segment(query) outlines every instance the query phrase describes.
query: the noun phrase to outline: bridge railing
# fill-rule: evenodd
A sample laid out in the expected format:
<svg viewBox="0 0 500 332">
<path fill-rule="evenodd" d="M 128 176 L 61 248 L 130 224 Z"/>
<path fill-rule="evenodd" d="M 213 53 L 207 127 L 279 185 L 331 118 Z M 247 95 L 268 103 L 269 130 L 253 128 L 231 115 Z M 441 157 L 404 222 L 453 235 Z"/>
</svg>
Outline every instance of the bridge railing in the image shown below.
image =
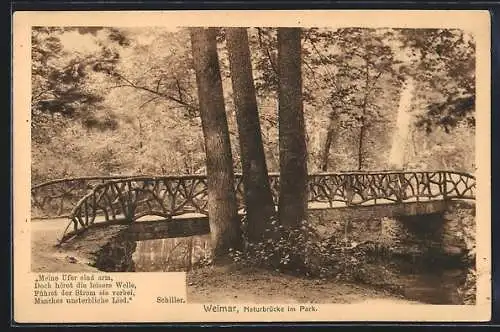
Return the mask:
<svg viewBox="0 0 500 332">
<path fill-rule="evenodd" d="M 388 171 L 368 173 L 361 172 L 312 174 L 309 181 L 309 201 L 328 203 L 331 207 L 337 202 L 350 206 L 366 204 L 376 204 L 398 202 L 423 201 L 437 199 L 475 199 L 475 177 L 466 173 L 445 171 L 421 172 L 392 172 Z"/>
<path fill-rule="evenodd" d="M 31 218 L 61 218 L 70 216 L 74 207 L 80 201 L 83 196 L 90 193 L 98 186 L 110 181 L 119 181 L 127 179 L 140 181 L 146 179 L 163 179 L 167 180 L 184 179 L 187 181 L 190 179 L 206 179 L 205 175 L 152 176 L 151 176 L 135 175 L 131 176 L 110 176 L 78 177 L 66 178 L 53 180 L 34 185 L 31 189 Z M 241 174 L 235 174 L 238 198 L 241 198 L 243 191 Z M 278 193 L 280 188 L 273 186 L 273 193 Z M 278 196 L 274 195 L 276 204 Z M 272 178 L 279 177 L 275 173 Z"/>
<path fill-rule="evenodd" d="M 102 184 L 108 181 L 129 178 L 129 176 L 95 176 L 91 177 L 78 177 L 58 179 L 45 182 L 34 185 L 31 189 L 31 212 L 32 218 L 45 218 L 68 217 L 75 206 L 84 195 L 92 191 L 97 185 Z"/>
<path fill-rule="evenodd" d="M 207 181 L 205 175 L 189 175 L 187 176 L 137 177 L 110 180 L 97 185 L 78 201 L 70 215 L 75 230 L 88 227 L 98 221 L 133 221 L 150 214 L 167 218 L 192 212 L 207 215 Z M 332 207 L 419 201 L 455 199 L 475 199 L 475 178 L 471 174 L 445 171 L 433 172 L 376 172 L 326 173 L 309 175 L 308 190 L 308 198 L 311 208 L 316 204 Z M 238 207 L 244 209 L 243 183 L 241 175 L 237 173 L 235 182 Z M 271 173 L 269 177 L 274 200 L 277 205 L 279 190 L 279 174 Z"/>
</svg>

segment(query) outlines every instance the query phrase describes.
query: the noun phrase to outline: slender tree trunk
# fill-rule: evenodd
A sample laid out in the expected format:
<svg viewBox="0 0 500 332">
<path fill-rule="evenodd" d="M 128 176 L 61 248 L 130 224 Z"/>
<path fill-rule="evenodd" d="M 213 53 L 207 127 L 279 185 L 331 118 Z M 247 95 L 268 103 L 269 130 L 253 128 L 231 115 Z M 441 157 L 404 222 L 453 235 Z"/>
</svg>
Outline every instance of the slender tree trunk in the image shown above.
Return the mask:
<svg viewBox="0 0 500 332">
<path fill-rule="evenodd" d="M 367 106 L 369 94 L 369 65 L 366 59 L 365 82 L 365 93 L 363 101 L 361 108 L 362 108 L 361 122 L 359 138 L 358 149 L 358 170 L 362 170 L 363 166 L 363 161 L 364 157 L 363 152 L 364 149 L 363 144 L 365 136 L 366 128 L 366 120 Z"/>
<path fill-rule="evenodd" d="M 329 153 L 333 139 L 334 134 L 333 130 L 329 127 L 327 133 L 325 144 L 321 159 L 321 171 L 325 172 L 328 170 L 329 158 Z"/>
<path fill-rule="evenodd" d="M 365 133 L 365 126 L 364 122 L 365 110 L 367 108 L 363 107 L 362 123 L 361 124 L 359 137 L 358 148 L 358 170 L 360 170 L 361 171 L 363 167 L 363 144 Z"/>
<path fill-rule="evenodd" d="M 200 108 L 200 113 L 205 143 L 208 193 L 208 208 L 210 227 L 215 260 L 226 255 L 230 248 L 239 248 L 241 244 L 241 231 L 237 210 L 234 175 L 228 127 L 225 109 L 222 85 L 217 50 L 215 28 L 191 28 L 190 33 Z"/>
<path fill-rule="evenodd" d="M 328 129 L 327 130 L 327 134 L 325 142 L 324 148 L 321 155 L 321 162 L 320 167 L 323 172 L 327 172 L 329 165 L 329 158 L 330 154 L 331 146 L 334 140 L 336 131 L 334 130 L 338 130 L 337 125 L 338 127 L 338 116 L 333 112 L 337 111 L 333 110 L 330 116 Z"/>
<path fill-rule="evenodd" d="M 279 217 L 281 224 L 287 227 L 295 227 L 307 218 L 307 155 L 304 118 L 303 111 L 302 92 L 301 57 L 301 33 L 300 28 L 278 28 L 279 96 L 279 139 L 280 161 L 280 184 Z"/>
<path fill-rule="evenodd" d="M 269 219 L 275 212 L 274 204 L 269 182 L 258 112 L 255 89 L 253 79 L 247 30 L 246 28 L 226 28 L 226 38 L 229 55 L 229 60 L 238 128 L 245 199 L 248 224 L 248 237 L 252 240 L 258 240 L 268 226 Z"/>
</svg>

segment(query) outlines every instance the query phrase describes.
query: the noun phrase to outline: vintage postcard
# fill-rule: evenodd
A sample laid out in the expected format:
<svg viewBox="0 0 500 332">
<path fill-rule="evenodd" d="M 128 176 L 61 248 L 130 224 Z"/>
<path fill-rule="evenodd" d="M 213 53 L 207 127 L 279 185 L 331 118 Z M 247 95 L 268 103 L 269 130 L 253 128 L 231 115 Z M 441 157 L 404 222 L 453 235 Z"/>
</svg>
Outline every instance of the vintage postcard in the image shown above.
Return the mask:
<svg viewBox="0 0 500 332">
<path fill-rule="evenodd" d="M 490 117 L 490 19 L 488 11 L 317 10 L 313 11 L 211 11 L 15 12 L 13 20 L 13 107 L 14 183 L 13 190 L 14 320 L 18 323 L 242 322 L 423 321 L 434 322 L 489 321 L 491 314 Z"/>
</svg>

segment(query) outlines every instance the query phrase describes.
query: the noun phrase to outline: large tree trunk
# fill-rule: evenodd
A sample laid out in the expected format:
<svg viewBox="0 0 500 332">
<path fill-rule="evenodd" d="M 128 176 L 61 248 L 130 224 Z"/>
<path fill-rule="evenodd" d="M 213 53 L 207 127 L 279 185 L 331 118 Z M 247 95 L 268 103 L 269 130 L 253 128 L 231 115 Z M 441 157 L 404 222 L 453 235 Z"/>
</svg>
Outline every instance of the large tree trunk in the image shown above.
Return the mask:
<svg viewBox="0 0 500 332">
<path fill-rule="evenodd" d="M 208 196 L 208 211 L 213 248 L 214 260 L 224 256 L 230 248 L 239 248 L 241 244 L 241 231 L 237 210 L 234 175 L 229 135 L 217 51 L 215 28 L 191 28 L 190 33 L 200 108 L 200 113 L 205 143 L 206 153 Z"/>
<path fill-rule="evenodd" d="M 275 212 L 274 204 L 269 182 L 258 112 L 255 89 L 253 79 L 247 30 L 246 28 L 226 28 L 226 38 L 229 55 L 229 60 L 236 114 L 239 136 L 241 158 L 248 226 L 248 237 L 252 240 L 258 240 L 264 233 L 270 218 Z"/>
<path fill-rule="evenodd" d="M 301 52 L 301 33 L 300 28 L 278 28 L 279 94 L 279 139 L 280 161 L 280 184 L 279 217 L 281 224 L 287 227 L 297 227 L 307 216 L 307 155 L 302 97 Z"/>
</svg>

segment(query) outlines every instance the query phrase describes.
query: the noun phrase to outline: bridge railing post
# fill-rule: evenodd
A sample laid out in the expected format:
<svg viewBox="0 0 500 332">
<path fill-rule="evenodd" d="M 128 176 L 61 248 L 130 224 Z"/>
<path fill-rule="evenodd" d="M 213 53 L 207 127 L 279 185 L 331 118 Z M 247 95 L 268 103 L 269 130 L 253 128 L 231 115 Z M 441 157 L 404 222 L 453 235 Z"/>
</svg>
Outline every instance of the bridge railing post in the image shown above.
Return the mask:
<svg viewBox="0 0 500 332">
<path fill-rule="evenodd" d="M 446 200 L 447 198 L 447 172 L 442 172 L 442 192 L 443 200 Z"/>
<path fill-rule="evenodd" d="M 405 177 L 404 179 L 404 174 L 400 173 L 398 174 L 397 175 L 397 191 L 396 189 L 397 195 L 397 200 L 398 202 L 402 202 L 404 195 L 404 191 L 406 190 L 404 187 L 404 183 Z"/>
</svg>

